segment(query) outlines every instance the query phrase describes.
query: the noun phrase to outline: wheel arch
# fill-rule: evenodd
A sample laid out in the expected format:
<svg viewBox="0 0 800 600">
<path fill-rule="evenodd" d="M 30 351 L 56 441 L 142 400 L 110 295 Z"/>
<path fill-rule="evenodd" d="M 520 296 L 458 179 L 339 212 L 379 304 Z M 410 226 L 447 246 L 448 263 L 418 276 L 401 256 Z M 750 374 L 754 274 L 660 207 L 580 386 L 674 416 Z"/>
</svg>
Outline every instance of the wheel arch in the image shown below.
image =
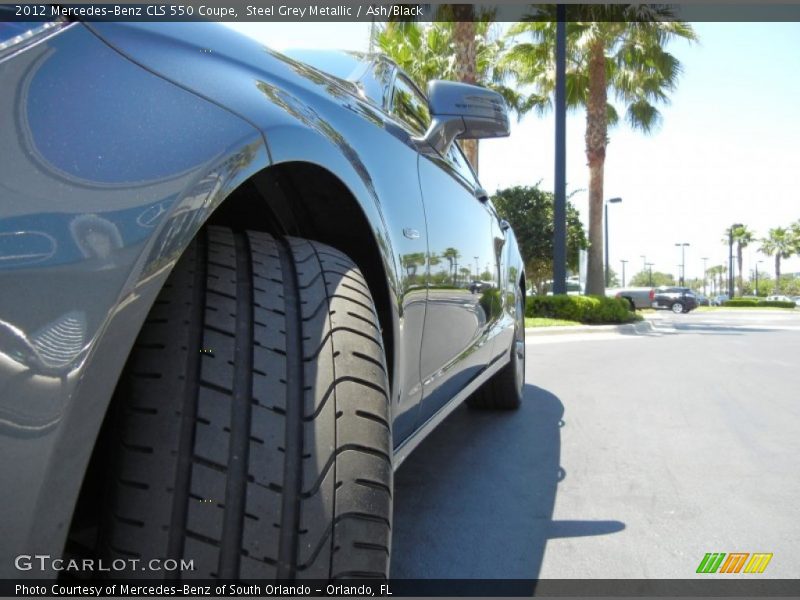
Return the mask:
<svg viewBox="0 0 800 600">
<path fill-rule="evenodd" d="M 634 301 L 632 297 L 630 296 L 622 295 L 621 298 L 624 298 L 628 303 L 632 311 L 636 311 L 636 306 Z"/>
<path fill-rule="evenodd" d="M 313 162 L 296 160 L 271 165 L 255 174 L 233 191 L 209 217 L 205 224 L 223 225 L 237 229 L 253 229 L 280 235 L 296 236 L 325 243 L 345 253 L 356 263 L 366 279 L 375 303 L 382 331 L 390 382 L 395 371 L 395 324 L 397 320 L 397 309 L 392 299 L 393 277 L 391 261 L 384 247 L 378 243 L 378 236 L 388 240 L 388 231 L 367 216 L 363 204 L 339 176 L 329 169 Z"/>
<path fill-rule="evenodd" d="M 253 173 L 232 189 L 199 226 L 222 225 L 238 230 L 248 229 L 267 232 L 276 235 L 302 237 L 327 244 L 347 254 L 358 266 L 368 283 L 378 314 L 385 349 L 390 388 L 396 371 L 395 326 L 398 316 L 392 297 L 392 276 L 386 253 L 375 237 L 380 228 L 368 218 L 362 204 L 341 178 L 332 171 L 316 163 L 297 160 L 267 166 Z M 93 505 L 100 500 L 104 441 L 110 437 L 115 402 L 111 396 L 105 406 L 105 417 L 92 443 L 91 455 L 72 515 L 72 524 L 66 529 L 71 532 L 78 530 L 82 521 L 97 513 Z M 138 310 L 143 319 L 136 331 L 141 331 L 149 306 Z M 181 251 L 170 258 L 176 261 L 194 236 L 188 236 Z M 167 282 L 164 277 L 159 289 Z"/>
</svg>

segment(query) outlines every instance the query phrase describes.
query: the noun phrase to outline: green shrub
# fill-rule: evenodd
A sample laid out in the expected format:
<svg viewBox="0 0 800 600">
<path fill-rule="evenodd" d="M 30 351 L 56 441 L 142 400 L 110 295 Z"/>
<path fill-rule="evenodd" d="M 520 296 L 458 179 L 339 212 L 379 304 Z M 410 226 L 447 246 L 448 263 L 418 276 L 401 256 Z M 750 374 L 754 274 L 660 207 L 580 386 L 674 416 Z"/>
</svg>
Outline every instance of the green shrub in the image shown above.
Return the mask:
<svg viewBox="0 0 800 600">
<path fill-rule="evenodd" d="M 623 299 L 594 296 L 582 296 L 555 295 L 551 296 L 531 296 L 526 299 L 526 317 L 541 317 L 577 321 L 589 324 L 603 324 L 626 323 L 637 320 L 637 316 L 630 310 L 629 302 Z"/>
<path fill-rule="evenodd" d="M 796 306 L 795 302 L 777 301 L 772 301 L 753 299 L 745 299 L 740 298 L 736 299 L 732 299 L 724 302 L 722 306 L 729 307 L 749 307 L 762 308 L 766 307 L 783 308 L 795 308 Z"/>
<path fill-rule="evenodd" d="M 759 306 L 771 307 L 782 308 L 789 308 L 793 309 L 797 307 L 796 303 L 792 302 L 782 301 L 762 301 Z"/>
<path fill-rule="evenodd" d="M 758 301 L 754 299 L 731 299 L 723 302 L 722 306 L 737 307 L 755 307 L 758 305 Z"/>
<path fill-rule="evenodd" d="M 493 318 L 499 316 L 502 310 L 502 298 L 500 290 L 490 288 L 483 292 L 479 301 L 480 306 L 482 307 L 486 314 Z"/>
</svg>

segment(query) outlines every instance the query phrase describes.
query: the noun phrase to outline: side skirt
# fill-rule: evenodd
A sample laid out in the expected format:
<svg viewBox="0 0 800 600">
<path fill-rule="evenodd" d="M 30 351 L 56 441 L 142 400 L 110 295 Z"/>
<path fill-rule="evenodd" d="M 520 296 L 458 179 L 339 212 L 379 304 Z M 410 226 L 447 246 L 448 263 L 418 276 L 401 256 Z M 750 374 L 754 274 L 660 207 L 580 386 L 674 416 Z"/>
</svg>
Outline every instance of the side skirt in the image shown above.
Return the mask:
<svg viewBox="0 0 800 600">
<path fill-rule="evenodd" d="M 511 361 L 508 351 L 503 353 L 490 363 L 480 375 L 474 379 L 433 415 L 399 446 L 395 450 L 393 456 L 393 467 L 395 472 L 410 454 L 427 436 L 435 428 L 468 397 L 484 383 Z"/>
</svg>

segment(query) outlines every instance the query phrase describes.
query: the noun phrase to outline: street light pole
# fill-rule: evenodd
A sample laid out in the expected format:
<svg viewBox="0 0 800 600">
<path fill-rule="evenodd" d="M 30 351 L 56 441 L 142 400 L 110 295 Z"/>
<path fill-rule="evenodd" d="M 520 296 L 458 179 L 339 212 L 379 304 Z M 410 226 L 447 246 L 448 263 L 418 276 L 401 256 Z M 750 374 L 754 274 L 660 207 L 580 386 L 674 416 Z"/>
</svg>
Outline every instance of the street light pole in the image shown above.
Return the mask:
<svg viewBox="0 0 800 600">
<path fill-rule="evenodd" d="M 614 197 L 607 200 L 604 206 L 605 246 L 605 287 L 609 286 L 609 239 L 608 216 L 608 203 L 618 203 L 622 202 L 622 198 L 618 197 Z"/>
<path fill-rule="evenodd" d="M 645 267 L 648 268 L 649 272 L 649 286 L 652 287 L 653 285 L 652 271 L 652 267 L 655 263 L 645 263 Z"/>
<path fill-rule="evenodd" d="M 704 296 L 707 296 L 707 263 L 708 257 L 702 257 L 701 259 L 703 262 L 703 292 Z"/>
<path fill-rule="evenodd" d="M 555 63 L 555 131 L 554 218 L 553 288 L 553 294 L 566 294 L 567 229 L 566 196 L 566 33 L 566 5 L 558 3 L 557 8 Z"/>
<path fill-rule="evenodd" d="M 624 288 L 626 285 L 626 275 L 625 277 L 626 269 L 626 265 L 628 261 L 626 260 L 621 260 L 622 268 L 622 287 Z"/>
<path fill-rule="evenodd" d="M 754 293 L 758 298 L 759 294 L 759 289 L 758 285 L 759 277 L 758 265 L 764 261 L 756 261 L 755 266 L 755 289 Z"/>
<path fill-rule="evenodd" d="M 734 272 L 733 249 L 733 238 L 735 229 L 742 227 L 742 224 L 733 224 L 729 230 L 729 286 L 729 298 L 733 299 L 735 290 L 734 287 Z"/>
<path fill-rule="evenodd" d="M 681 253 L 682 259 L 680 267 L 680 286 L 685 286 L 685 247 L 690 246 L 690 243 L 675 243 L 675 246 L 681 247 Z"/>
</svg>

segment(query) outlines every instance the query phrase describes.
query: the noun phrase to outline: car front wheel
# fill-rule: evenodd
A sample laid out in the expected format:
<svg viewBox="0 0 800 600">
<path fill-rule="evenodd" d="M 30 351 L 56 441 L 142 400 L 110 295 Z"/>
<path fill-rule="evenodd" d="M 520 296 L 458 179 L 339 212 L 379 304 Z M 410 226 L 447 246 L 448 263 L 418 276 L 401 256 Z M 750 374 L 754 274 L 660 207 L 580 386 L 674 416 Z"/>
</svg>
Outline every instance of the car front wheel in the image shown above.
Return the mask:
<svg viewBox="0 0 800 600">
<path fill-rule="evenodd" d="M 671 306 L 671 308 L 672 312 L 676 314 L 680 314 L 684 312 L 684 305 L 680 302 L 674 302 Z"/>
<path fill-rule="evenodd" d="M 314 241 L 212 227 L 201 232 L 175 267 L 153 307 L 134 346 L 114 399 L 115 437 L 109 451 L 108 487 L 99 537 L 100 555 L 110 560 L 130 557 L 192 560 L 192 570 L 178 574 L 178 578 L 281 579 L 387 578 L 391 545 L 392 467 L 387 375 L 380 328 L 370 291 L 356 265 L 343 253 Z M 135 571 L 118 576 L 143 576 Z"/>
</svg>

